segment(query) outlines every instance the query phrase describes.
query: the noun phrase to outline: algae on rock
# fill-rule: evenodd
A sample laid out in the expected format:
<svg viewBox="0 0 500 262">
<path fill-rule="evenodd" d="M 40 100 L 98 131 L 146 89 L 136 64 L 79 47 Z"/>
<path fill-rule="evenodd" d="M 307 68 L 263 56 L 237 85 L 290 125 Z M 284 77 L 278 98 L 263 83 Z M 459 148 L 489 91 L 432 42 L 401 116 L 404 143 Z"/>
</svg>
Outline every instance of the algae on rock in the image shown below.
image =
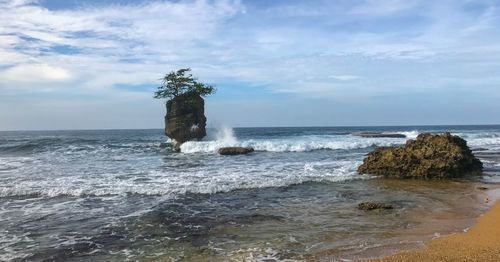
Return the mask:
<svg viewBox="0 0 500 262">
<path fill-rule="evenodd" d="M 449 133 L 439 134 L 427 134 L 421 134 L 414 140 L 408 140 L 403 147 L 385 147 L 379 148 L 368 154 L 364 160 L 362 165 L 358 167 L 358 172 L 364 174 L 372 174 L 395 178 L 408 178 L 441 179 L 461 177 L 470 174 L 480 174 L 484 165 L 472 153 L 464 139 Z"/>
</svg>

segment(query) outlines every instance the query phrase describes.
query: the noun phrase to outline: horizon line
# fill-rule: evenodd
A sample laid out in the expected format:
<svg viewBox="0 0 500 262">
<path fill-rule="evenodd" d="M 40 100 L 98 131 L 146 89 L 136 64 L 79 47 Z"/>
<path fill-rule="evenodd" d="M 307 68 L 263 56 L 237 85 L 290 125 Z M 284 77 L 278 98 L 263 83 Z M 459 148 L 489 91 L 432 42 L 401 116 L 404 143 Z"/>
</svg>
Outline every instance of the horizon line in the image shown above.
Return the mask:
<svg viewBox="0 0 500 262">
<path fill-rule="evenodd" d="M 500 124 L 435 124 L 407 125 L 405 124 L 403 125 L 350 125 L 328 126 L 307 125 L 303 126 L 234 126 L 230 128 L 352 128 L 375 127 L 449 127 L 472 126 L 500 126 Z M 165 127 L 158 127 L 156 128 L 103 128 L 81 129 L 30 129 L 4 130 L 0 130 L 0 132 L 47 132 L 51 131 L 55 132 L 64 131 L 108 131 L 131 130 L 163 130 Z M 218 127 L 206 127 L 206 129 L 212 129 Z M 224 125 L 219 127 L 225 127 Z"/>
</svg>

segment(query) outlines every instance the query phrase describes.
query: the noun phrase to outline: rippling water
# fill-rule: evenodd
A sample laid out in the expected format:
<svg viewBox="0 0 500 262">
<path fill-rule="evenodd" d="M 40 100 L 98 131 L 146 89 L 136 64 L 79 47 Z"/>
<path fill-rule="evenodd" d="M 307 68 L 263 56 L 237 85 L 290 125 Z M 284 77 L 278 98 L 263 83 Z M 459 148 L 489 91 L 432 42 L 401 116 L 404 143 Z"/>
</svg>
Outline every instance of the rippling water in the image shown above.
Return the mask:
<svg viewBox="0 0 500 262">
<path fill-rule="evenodd" d="M 410 139 L 425 131 L 436 132 L 449 131 L 465 138 L 485 164 L 486 175 L 481 179 L 481 183 L 497 183 L 499 179 L 500 126 L 436 127 L 300 128 L 249 128 L 210 130 L 205 141 L 184 143 L 181 154 L 172 152 L 161 130 L 46 131 L 32 132 L 0 132 L 0 260 L 59 261 L 104 261 L 143 260 L 147 261 L 206 260 L 263 260 L 267 259 L 296 260 L 326 257 L 353 257 L 374 254 L 376 250 L 412 246 L 439 229 L 444 232 L 458 230 L 459 225 L 449 221 L 471 221 L 486 206 L 477 205 L 482 199 L 473 182 L 425 182 L 380 180 L 356 173 L 356 169 L 365 154 L 377 146 L 399 145 L 407 140 L 400 138 L 360 138 L 356 132 L 373 131 L 405 133 Z M 397 208 L 391 211 L 366 214 L 357 210 L 356 204 L 368 200 L 391 202 Z M 253 146 L 257 151 L 251 155 L 227 157 L 216 155 L 216 149 L 222 146 Z M 432 225 L 436 221 L 442 221 L 424 231 L 424 225 Z M 426 214 L 429 223 L 422 222 L 422 214 Z"/>
</svg>

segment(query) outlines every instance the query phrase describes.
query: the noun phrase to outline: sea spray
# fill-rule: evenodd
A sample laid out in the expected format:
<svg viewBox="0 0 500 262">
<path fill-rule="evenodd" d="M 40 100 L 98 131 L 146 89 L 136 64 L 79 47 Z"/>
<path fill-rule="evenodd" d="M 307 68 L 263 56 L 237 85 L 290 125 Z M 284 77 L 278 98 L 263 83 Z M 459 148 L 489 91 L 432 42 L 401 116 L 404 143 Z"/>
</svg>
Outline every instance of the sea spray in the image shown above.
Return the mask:
<svg viewBox="0 0 500 262">
<path fill-rule="evenodd" d="M 195 153 L 215 153 L 219 148 L 231 146 L 242 147 L 251 147 L 258 151 L 275 152 L 305 152 L 317 150 L 346 150 L 366 148 L 377 146 L 391 146 L 403 144 L 407 139 L 396 138 L 364 138 L 348 134 L 346 135 L 320 135 L 294 136 L 273 138 L 261 139 L 236 139 L 234 132 L 231 128 L 223 128 L 217 130 L 207 140 L 201 141 L 191 141 L 184 143 L 181 147 L 181 152 L 190 154 Z"/>
<path fill-rule="evenodd" d="M 402 134 L 407 135 L 405 136 L 409 139 L 415 139 L 420 133 L 419 131 L 415 130 L 411 131 L 409 131 L 399 132 Z"/>
<path fill-rule="evenodd" d="M 237 146 L 238 142 L 235 136 L 232 128 L 224 126 L 219 128 L 209 129 L 207 136 L 203 141 L 189 141 L 181 145 L 181 152 L 186 153 L 193 153 L 200 152 L 209 153 L 216 152 L 219 148 L 224 147 Z"/>
<path fill-rule="evenodd" d="M 229 146 L 234 145 L 237 143 L 237 140 L 234 134 L 234 132 L 232 128 L 230 127 L 222 127 L 222 128 L 217 130 L 217 132 L 216 141 L 221 144 Z"/>
</svg>

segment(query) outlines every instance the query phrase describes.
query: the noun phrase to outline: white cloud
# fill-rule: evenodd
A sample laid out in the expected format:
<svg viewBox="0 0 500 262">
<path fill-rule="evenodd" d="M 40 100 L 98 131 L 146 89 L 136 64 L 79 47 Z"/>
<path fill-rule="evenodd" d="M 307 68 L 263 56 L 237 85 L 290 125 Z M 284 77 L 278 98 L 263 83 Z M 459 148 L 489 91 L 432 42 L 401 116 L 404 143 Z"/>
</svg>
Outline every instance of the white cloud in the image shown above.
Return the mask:
<svg viewBox="0 0 500 262">
<path fill-rule="evenodd" d="M 192 1 L 171 2 L 167 1 L 155 1 L 123 5 L 87 6 L 70 10 L 50 10 L 43 7 L 35 1 L 0 1 L 0 65 L 8 66 L 0 70 L 0 74 L 6 81 L 0 82 L 0 88 L 15 86 L 21 82 L 29 81 L 25 73 L 33 73 L 32 79 L 44 81 L 60 81 L 78 77 L 82 80 L 75 87 L 98 89 L 108 89 L 118 83 L 136 84 L 156 81 L 160 74 L 172 69 L 205 52 L 200 46 L 214 38 L 220 24 L 226 19 L 244 10 L 238 0 Z M 127 61 L 137 60 L 136 64 Z"/>
<path fill-rule="evenodd" d="M 412 94 L 438 91 L 445 95 L 455 88 L 477 94 L 488 94 L 489 100 L 499 96 L 498 90 L 500 63 L 500 14 L 498 1 L 423 1 L 384 0 L 336 1 L 320 0 L 303 1 L 167 0 L 130 1 L 126 4 L 111 4 L 101 0 L 98 6 L 87 5 L 64 9 L 51 10 L 43 7 L 44 1 L 16 0 L 0 0 L 0 104 L 6 108 L 26 103 L 26 92 L 51 91 L 40 101 L 49 113 L 60 114 L 66 111 L 58 109 L 49 110 L 54 101 L 69 99 L 80 101 L 92 96 L 91 106 L 107 112 L 109 120 L 116 111 L 150 113 L 153 109 L 142 109 L 142 104 L 155 103 L 149 93 L 129 93 L 112 88 L 121 85 L 155 87 L 161 75 L 176 68 L 190 66 L 201 80 L 215 84 L 224 83 L 225 88 L 248 88 L 242 95 L 242 100 L 256 88 L 264 88 L 265 92 L 290 93 L 297 101 L 311 96 L 355 103 L 359 109 L 378 95 L 394 95 L 407 96 Z M 9 117 L 15 123 L 20 117 L 9 112 Z M 63 107 L 70 110 L 75 101 L 68 101 Z M 215 99 L 225 98 L 222 89 Z M 87 106 L 82 106 L 81 114 L 87 112 Z M 23 111 L 27 117 L 32 112 Z"/>
<path fill-rule="evenodd" d="M 120 5 L 114 5 L 99 7 L 86 7 L 82 9 L 57 11 L 48 10 L 38 5 L 30 5 L 0 6 L 0 20 L 4 33 L 20 35 L 33 38 L 54 45 L 70 45 L 80 48 L 102 48 L 107 46 L 102 44 L 104 40 L 112 42 L 121 47 L 127 47 L 127 45 L 143 45 L 163 43 L 167 47 L 171 47 L 176 44 L 205 39 L 212 36 L 218 23 L 242 10 L 238 1 L 219 0 L 212 3 L 206 1 L 172 2 L 162 1 L 148 2 L 140 4 Z M 82 46 L 82 40 L 86 45 Z M 110 48 L 116 47 L 110 44 Z"/>
<path fill-rule="evenodd" d="M 18 52 L 14 52 L 10 51 L 0 50 L 0 65 L 9 65 L 13 63 L 17 63 L 23 61 L 25 61 L 30 58 L 29 57 Z"/>
<path fill-rule="evenodd" d="M 358 15 L 379 16 L 384 16 L 393 14 L 407 10 L 412 8 L 417 5 L 418 1 L 404 0 L 365 0 L 359 5 L 354 7 L 349 13 Z"/>
<path fill-rule="evenodd" d="M 72 78 L 71 73 L 67 70 L 61 67 L 53 66 L 45 64 L 22 64 L 20 65 L 14 66 L 6 69 L 0 72 L 0 78 L 10 82 L 10 83 L 14 85 L 19 84 L 41 84 L 53 82 L 60 82 L 69 80 Z"/>
<path fill-rule="evenodd" d="M 462 7 L 468 1 L 452 1 L 444 2 L 389 0 L 376 1 L 340 2 L 321 1 L 317 5 L 291 2 L 284 4 L 273 4 L 273 8 L 245 13 L 245 6 L 239 1 L 226 0 L 172 1 L 151 1 L 132 4 L 87 6 L 66 10 L 48 10 L 35 1 L 3 1 L 0 5 L 0 64 L 8 67 L 1 69 L 11 82 L 13 73 L 48 70 L 33 65 L 49 65 L 67 73 L 66 81 L 79 79 L 72 87 L 104 91 L 118 84 L 153 84 L 164 73 L 178 67 L 191 66 L 201 78 L 216 84 L 220 80 L 231 79 L 246 83 L 249 87 L 262 85 L 274 90 L 308 94 L 324 92 L 329 95 L 340 95 L 330 90 L 333 81 L 336 85 L 335 90 L 342 92 L 354 92 L 353 83 L 384 82 L 377 88 L 389 90 L 409 84 L 396 81 L 382 81 L 382 77 L 391 77 L 417 83 L 421 64 L 459 57 L 476 61 L 489 60 L 493 67 L 499 64 L 493 60 L 500 51 L 496 44 L 498 39 L 498 8 L 490 3 L 482 12 L 471 13 Z M 356 87 L 370 92 L 371 85 Z M 432 75 L 435 85 L 440 82 L 438 75 Z M 66 74 L 52 70 L 52 75 L 64 76 Z M 447 73 L 460 76 L 459 71 Z M 3 81 L 0 86 L 12 86 Z M 315 79 L 304 83 L 302 79 Z M 402 64 L 393 60 L 407 61 Z M 404 14 L 413 14 L 407 19 Z M 391 23 L 402 23 L 398 27 Z M 410 71 L 404 67 L 414 67 Z M 478 72 L 476 78 L 483 76 Z"/>
<path fill-rule="evenodd" d="M 338 80 L 343 81 L 347 81 L 356 80 L 361 78 L 360 76 L 352 75 L 331 75 L 328 77 Z"/>
</svg>

